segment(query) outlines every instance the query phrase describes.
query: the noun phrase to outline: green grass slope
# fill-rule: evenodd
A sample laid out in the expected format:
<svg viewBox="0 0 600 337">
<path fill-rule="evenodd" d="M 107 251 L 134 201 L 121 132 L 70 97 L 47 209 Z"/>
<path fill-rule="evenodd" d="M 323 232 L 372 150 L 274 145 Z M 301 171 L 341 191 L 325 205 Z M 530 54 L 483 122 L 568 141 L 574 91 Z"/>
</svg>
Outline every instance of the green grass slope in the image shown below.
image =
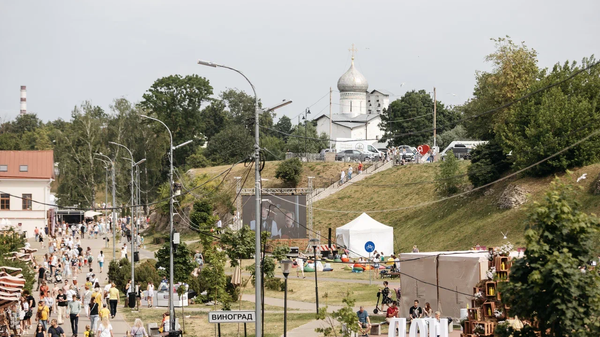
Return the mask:
<svg viewBox="0 0 600 337">
<path fill-rule="evenodd" d="M 387 212 L 374 212 L 374 210 L 389 209 L 414 206 L 443 198 L 435 192 L 435 184 L 426 182 L 434 181 L 439 164 L 399 166 L 372 176 L 314 204 L 314 227 L 325 236 L 329 227 L 334 229 L 357 217 L 360 213 L 343 213 L 327 211 L 322 209 L 335 210 L 364 211 L 376 220 L 394 227 L 394 242 L 396 252 L 409 252 L 415 243 L 422 251 L 455 250 L 469 249 L 476 244 L 489 247 L 500 245 L 504 241 L 501 232 L 508 233 L 508 238 L 517 248 L 524 245 L 523 233 L 526 225 L 527 209 L 535 201 L 542 200 L 554 177 L 538 178 L 525 177 L 509 179 L 494 185 L 487 191 L 477 191 L 466 195 L 419 207 Z M 591 185 L 600 172 L 600 163 L 572 170 L 572 175 L 560 174 L 562 180 L 583 187 L 574 197 L 580 202 L 582 211 L 599 214 L 600 210 L 600 196 L 595 196 L 590 193 Z M 528 193 L 528 198 L 525 204 L 515 209 L 504 210 L 498 207 L 498 199 L 508 184 L 515 184 L 525 189 Z M 576 178 L 587 172 L 587 179 L 576 184 Z M 461 162 L 461 170 L 465 172 L 469 162 Z"/>
</svg>

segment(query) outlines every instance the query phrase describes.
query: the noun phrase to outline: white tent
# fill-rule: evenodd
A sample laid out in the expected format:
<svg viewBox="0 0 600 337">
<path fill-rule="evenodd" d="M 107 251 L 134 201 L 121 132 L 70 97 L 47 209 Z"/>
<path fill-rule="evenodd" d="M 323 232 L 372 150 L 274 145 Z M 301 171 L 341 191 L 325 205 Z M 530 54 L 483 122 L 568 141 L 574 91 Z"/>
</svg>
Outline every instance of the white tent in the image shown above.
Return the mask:
<svg viewBox="0 0 600 337">
<path fill-rule="evenodd" d="M 383 224 L 375 220 L 365 213 L 362 213 L 361 215 L 345 225 L 336 229 L 336 236 L 337 246 L 342 245 L 348 247 L 350 257 L 368 256 L 369 254 L 365 249 L 365 242 L 372 241 L 375 245 L 375 250 L 386 255 L 392 254 L 394 250 L 394 243 L 393 228 Z"/>
</svg>

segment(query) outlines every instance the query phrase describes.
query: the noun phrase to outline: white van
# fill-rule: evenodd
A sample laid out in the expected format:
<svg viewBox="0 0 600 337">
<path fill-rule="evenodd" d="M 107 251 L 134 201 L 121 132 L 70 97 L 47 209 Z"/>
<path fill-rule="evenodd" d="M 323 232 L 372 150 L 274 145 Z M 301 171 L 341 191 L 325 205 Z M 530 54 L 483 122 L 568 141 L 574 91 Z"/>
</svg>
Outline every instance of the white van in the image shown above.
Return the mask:
<svg viewBox="0 0 600 337">
<path fill-rule="evenodd" d="M 377 143 L 377 140 L 355 140 L 347 138 L 337 138 L 335 144 L 335 149 L 336 153 L 338 153 L 347 150 L 359 150 L 368 154 L 372 155 L 378 159 L 382 157 L 382 153 L 373 146 L 373 144 Z"/>
</svg>

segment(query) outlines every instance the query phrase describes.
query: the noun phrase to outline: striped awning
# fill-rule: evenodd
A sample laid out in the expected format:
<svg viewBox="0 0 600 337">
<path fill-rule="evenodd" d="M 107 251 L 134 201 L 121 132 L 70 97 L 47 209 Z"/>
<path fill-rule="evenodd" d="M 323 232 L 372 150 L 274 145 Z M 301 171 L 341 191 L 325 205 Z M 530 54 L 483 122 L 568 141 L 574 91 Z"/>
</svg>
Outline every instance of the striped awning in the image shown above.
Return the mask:
<svg viewBox="0 0 600 337">
<path fill-rule="evenodd" d="M 7 266 L 0 266 L 0 310 L 14 303 L 19 301 L 23 289 L 25 284 L 25 279 L 22 274 L 22 270 L 19 268 L 5 267 Z"/>
</svg>

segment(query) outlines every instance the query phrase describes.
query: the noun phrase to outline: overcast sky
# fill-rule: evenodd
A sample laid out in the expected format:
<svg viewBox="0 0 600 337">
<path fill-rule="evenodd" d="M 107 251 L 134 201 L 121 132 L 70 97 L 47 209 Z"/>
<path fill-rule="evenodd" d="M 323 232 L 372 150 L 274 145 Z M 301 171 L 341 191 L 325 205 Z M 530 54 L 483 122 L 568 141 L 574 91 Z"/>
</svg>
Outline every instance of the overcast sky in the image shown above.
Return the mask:
<svg viewBox="0 0 600 337">
<path fill-rule="evenodd" d="M 310 105 L 313 117 L 328 111 L 328 97 L 315 104 L 331 87 L 335 90 L 338 79 L 350 65 L 350 48 L 353 42 L 357 47 L 356 66 L 369 81 L 369 88 L 389 92 L 399 97 L 408 90 L 437 88 L 439 101 L 449 104 L 460 104 L 472 96 L 475 70 L 489 70 L 483 58 L 495 49 L 490 38 L 509 35 L 516 41 L 524 41 L 539 52 L 540 66 L 547 67 L 556 63 L 600 53 L 600 19 L 600 1 L 431 1 L 418 0 L 370 1 L 335 0 L 317 1 L 183 1 L 175 0 L 29 1 L 0 1 L 0 118 L 11 120 L 19 113 L 19 85 L 27 85 L 28 111 L 34 112 L 45 121 L 58 118 L 69 119 L 72 108 L 87 99 L 107 110 L 114 98 L 125 97 L 135 103 L 157 78 L 173 74 L 198 74 L 209 79 L 216 95 L 227 87 L 251 91 L 242 77 L 225 69 L 215 69 L 196 65 L 198 58 L 239 68 L 253 81 L 264 104 L 268 106 L 287 98 L 294 103 L 278 111 L 293 118 Z M 333 102 L 338 103 L 338 94 L 334 92 Z"/>
</svg>

